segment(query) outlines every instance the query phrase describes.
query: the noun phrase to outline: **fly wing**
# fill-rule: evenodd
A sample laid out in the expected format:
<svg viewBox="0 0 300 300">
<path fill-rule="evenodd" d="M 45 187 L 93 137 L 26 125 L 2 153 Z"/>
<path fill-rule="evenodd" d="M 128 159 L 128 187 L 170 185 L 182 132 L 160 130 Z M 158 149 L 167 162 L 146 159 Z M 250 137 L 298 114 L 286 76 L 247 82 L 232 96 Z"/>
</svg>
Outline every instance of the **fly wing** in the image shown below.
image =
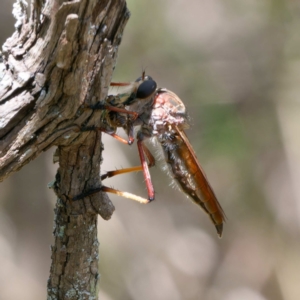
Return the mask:
<svg viewBox="0 0 300 300">
<path fill-rule="evenodd" d="M 225 215 L 209 183 L 205 174 L 198 161 L 194 151 L 184 131 L 176 126 L 172 126 L 174 134 L 171 140 L 165 140 L 162 145 L 168 164 L 169 164 L 174 177 L 177 181 L 181 188 L 187 195 L 191 197 L 196 204 L 202 207 L 202 208 L 209 216 L 216 228 L 218 235 L 221 237 L 223 229 L 223 223 L 225 220 Z"/>
</svg>

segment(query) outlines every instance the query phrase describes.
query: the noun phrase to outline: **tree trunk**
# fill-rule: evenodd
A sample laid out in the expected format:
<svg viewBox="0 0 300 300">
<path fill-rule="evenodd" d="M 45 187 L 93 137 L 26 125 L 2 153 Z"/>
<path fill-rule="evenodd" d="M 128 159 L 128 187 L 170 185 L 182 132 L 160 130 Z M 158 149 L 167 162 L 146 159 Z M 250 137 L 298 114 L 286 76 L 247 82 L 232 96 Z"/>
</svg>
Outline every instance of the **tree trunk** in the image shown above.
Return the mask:
<svg viewBox="0 0 300 300">
<path fill-rule="evenodd" d="M 17 19 L 15 32 L 3 46 L 3 54 L 0 63 L 0 182 L 52 146 L 57 146 L 55 161 L 59 161 L 59 167 L 53 187 L 58 197 L 55 212 L 55 244 L 52 248 L 52 261 L 50 278 L 48 284 L 48 299 L 97 299 L 98 272 L 97 214 L 108 220 L 114 211 L 113 205 L 105 194 L 99 193 L 77 201 L 71 201 L 72 197 L 87 191 L 101 186 L 99 175 L 102 147 L 100 134 L 96 132 L 80 132 L 80 126 L 101 126 L 101 111 L 84 110 L 82 104 L 94 104 L 106 97 L 116 60 L 118 48 L 129 13 L 124 0 L 76 0 L 72 1 L 50 0 L 45 4 L 40 0 L 32 1 L 30 18 L 26 14 L 26 2 L 19 0 L 15 3 L 13 13 Z"/>
</svg>

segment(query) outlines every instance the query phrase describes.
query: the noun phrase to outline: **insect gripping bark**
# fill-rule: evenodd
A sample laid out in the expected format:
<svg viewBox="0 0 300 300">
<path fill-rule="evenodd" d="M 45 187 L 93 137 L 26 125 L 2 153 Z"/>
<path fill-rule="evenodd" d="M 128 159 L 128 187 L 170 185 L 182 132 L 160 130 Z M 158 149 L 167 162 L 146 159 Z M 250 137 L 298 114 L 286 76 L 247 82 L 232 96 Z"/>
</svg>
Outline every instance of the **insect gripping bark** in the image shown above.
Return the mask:
<svg viewBox="0 0 300 300">
<path fill-rule="evenodd" d="M 100 190 L 109 192 L 138 201 L 142 203 L 148 203 L 154 200 L 155 196 L 155 192 L 151 179 L 149 168 L 155 164 L 155 159 L 145 144 L 145 140 L 152 137 L 156 137 L 162 148 L 168 165 L 172 175 L 182 190 L 187 195 L 206 212 L 215 226 L 218 234 L 221 237 L 223 229 L 223 224 L 225 220 L 225 215 L 214 193 L 190 143 L 184 131 L 189 126 L 187 118 L 186 108 L 183 103 L 175 93 L 163 88 L 157 88 L 156 82 L 149 76 L 144 74 L 134 82 L 130 83 L 112 83 L 109 95 L 105 101 L 92 107 L 88 107 L 88 109 L 99 109 L 104 110 L 102 114 L 104 127 L 99 129 L 109 134 L 120 141 L 127 144 L 132 144 L 135 138 L 133 129 L 138 126 L 140 127 L 136 135 L 138 151 L 140 158 L 141 166 L 112 171 L 102 175 L 102 181 L 106 178 L 125 173 L 142 170 L 145 179 L 148 195 L 148 199 L 103 186 L 99 189 L 90 192 L 96 192 Z M 126 132 L 128 136 L 128 141 L 122 138 L 116 134 L 116 129 L 121 126 Z M 90 130 L 94 128 L 82 128 L 82 130 Z"/>
</svg>

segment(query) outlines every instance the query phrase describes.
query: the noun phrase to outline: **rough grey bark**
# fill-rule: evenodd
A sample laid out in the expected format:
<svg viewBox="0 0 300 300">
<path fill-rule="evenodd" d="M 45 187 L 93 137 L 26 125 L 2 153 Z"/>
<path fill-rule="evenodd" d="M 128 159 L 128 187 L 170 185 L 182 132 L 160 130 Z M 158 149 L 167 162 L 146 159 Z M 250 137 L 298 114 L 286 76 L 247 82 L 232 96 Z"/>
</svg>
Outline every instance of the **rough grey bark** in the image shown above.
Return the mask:
<svg viewBox="0 0 300 300">
<path fill-rule="evenodd" d="M 24 0 L 17 0 L 14 9 L 14 14 L 17 19 L 15 34 L 3 45 L 2 61 L 0 65 L 0 182 L 52 146 L 57 146 L 56 159 L 60 164 L 53 187 L 58 197 L 55 212 L 55 243 L 52 249 L 52 259 L 51 272 L 48 284 L 48 299 L 97 299 L 98 272 L 97 214 L 108 220 L 114 211 L 113 205 L 105 194 L 99 193 L 78 201 L 71 201 L 71 198 L 89 189 L 101 186 L 99 171 L 101 159 L 101 135 L 96 132 L 80 132 L 80 126 L 100 126 L 101 111 L 84 110 L 83 104 L 93 104 L 105 98 L 107 93 L 124 27 L 129 16 L 125 0 L 77 0 L 73 1 L 49 0 L 45 3 L 40 0 L 32 1 L 30 18 L 26 14 L 26 6 Z"/>
</svg>

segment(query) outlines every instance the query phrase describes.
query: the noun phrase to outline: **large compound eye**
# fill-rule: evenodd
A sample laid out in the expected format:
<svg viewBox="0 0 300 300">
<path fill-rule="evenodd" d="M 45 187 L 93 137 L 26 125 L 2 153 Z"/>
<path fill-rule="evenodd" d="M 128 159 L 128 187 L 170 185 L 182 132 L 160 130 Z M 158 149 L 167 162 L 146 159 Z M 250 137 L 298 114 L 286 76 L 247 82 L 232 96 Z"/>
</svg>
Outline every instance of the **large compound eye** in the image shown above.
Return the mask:
<svg viewBox="0 0 300 300">
<path fill-rule="evenodd" d="M 156 89 L 157 85 L 155 81 L 150 77 L 147 77 L 152 79 L 148 79 L 142 82 L 139 86 L 136 93 L 136 97 L 140 99 L 144 99 L 148 97 L 152 94 L 153 94 Z"/>
<path fill-rule="evenodd" d="M 142 76 L 138 78 L 137 78 L 135 82 L 143 81 L 152 80 L 153 80 L 151 76 L 145 75 L 147 76 Z"/>
</svg>

